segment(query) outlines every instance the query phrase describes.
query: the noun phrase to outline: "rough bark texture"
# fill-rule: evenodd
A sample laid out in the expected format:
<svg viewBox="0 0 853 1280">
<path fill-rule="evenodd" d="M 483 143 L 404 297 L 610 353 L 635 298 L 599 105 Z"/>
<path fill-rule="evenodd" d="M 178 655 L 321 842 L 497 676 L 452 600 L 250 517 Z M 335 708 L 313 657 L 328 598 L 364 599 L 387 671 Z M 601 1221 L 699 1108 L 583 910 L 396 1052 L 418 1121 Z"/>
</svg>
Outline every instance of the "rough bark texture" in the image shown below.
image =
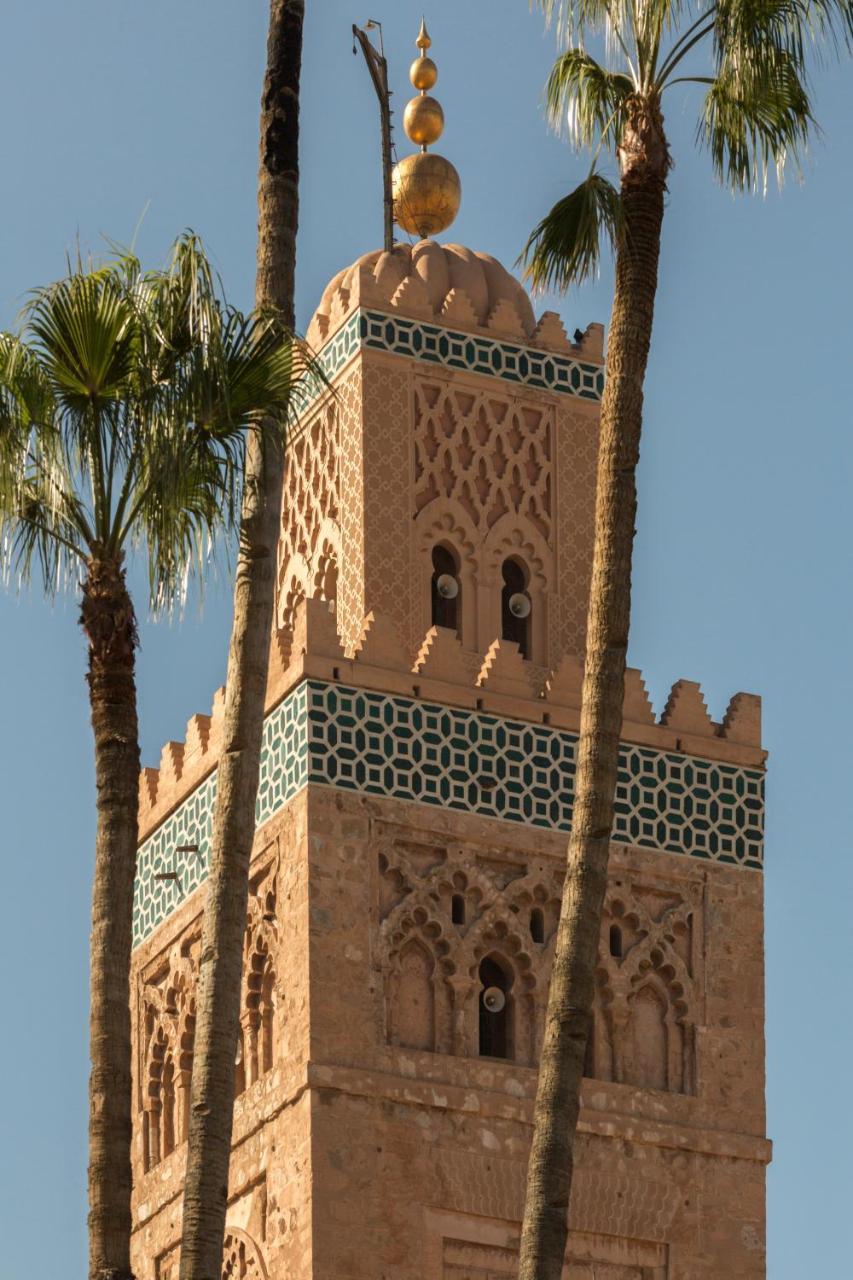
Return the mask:
<svg viewBox="0 0 853 1280">
<path fill-rule="evenodd" d="M 639 456 L 644 378 L 652 330 L 668 153 L 658 104 L 637 99 L 620 150 L 625 228 L 618 252 L 601 421 L 593 560 L 575 797 L 566 875 L 542 1049 L 521 1246 L 519 1280 L 559 1280 L 563 1273 L 573 1167 L 572 1148 L 577 1123 L 586 1043 L 589 1028 L 616 787 L 630 609 L 631 566 L 636 510 L 635 471 Z"/>
<path fill-rule="evenodd" d="M 247 450 L 233 621 L 226 682 L 224 742 L 218 769 L 217 800 L 203 928 L 179 1280 L 220 1280 L 232 1129 L 243 943 L 248 897 L 248 868 L 254 833 L 266 680 L 274 604 L 275 575 L 283 472 L 283 434 L 280 422 L 266 420 L 250 433 Z M 267 66 L 261 105 L 256 305 L 276 309 L 287 326 L 294 325 L 294 279 L 298 205 L 299 97 L 304 0 L 271 0 Z"/>
<path fill-rule="evenodd" d="M 89 643 L 88 681 L 94 738 L 97 794 L 97 824 L 90 955 L 89 1213 L 89 1280 L 132 1280 L 130 1261 L 131 1203 L 131 1078 L 130 975 L 134 881 L 136 865 L 139 753 L 134 661 L 137 638 L 135 617 L 121 562 L 90 561 L 83 591 L 81 622 Z"/>
</svg>

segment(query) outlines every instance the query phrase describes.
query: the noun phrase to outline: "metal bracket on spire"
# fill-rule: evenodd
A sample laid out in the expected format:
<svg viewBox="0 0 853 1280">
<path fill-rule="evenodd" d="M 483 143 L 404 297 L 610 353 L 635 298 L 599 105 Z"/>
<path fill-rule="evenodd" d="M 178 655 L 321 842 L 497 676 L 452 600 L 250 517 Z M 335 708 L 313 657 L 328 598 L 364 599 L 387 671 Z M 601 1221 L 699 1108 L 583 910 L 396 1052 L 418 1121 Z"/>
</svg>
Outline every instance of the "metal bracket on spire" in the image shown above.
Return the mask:
<svg viewBox="0 0 853 1280">
<path fill-rule="evenodd" d="M 393 219 L 390 91 L 388 85 L 388 67 L 384 52 L 381 23 L 370 19 L 363 30 L 353 23 L 352 29 L 353 37 L 360 44 L 379 101 L 381 128 L 384 218 L 384 250 L 391 252 L 394 243 Z M 367 29 L 379 29 L 380 50 L 376 49 L 367 34 Z M 357 52 L 353 44 L 353 53 Z"/>
</svg>

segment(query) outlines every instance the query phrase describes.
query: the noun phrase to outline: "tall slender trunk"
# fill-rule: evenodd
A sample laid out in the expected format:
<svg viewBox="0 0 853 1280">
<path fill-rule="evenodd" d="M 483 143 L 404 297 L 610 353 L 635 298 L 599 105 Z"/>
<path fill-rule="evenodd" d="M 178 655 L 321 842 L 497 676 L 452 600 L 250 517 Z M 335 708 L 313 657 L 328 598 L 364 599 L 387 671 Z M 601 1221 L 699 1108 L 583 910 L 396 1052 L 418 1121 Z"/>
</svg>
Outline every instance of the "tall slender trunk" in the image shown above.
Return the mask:
<svg viewBox="0 0 853 1280">
<path fill-rule="evenodd" d="M 639 456 L 644 380 L 653 322 L 668 154 L 658 102 L 636 99 L 620 150 L 624 232 L 618 251 L 601 420 L 594 542 L 575 797 L 560 920 L 551 979 L 537 1094 L 521 1244 L 519 1280 L 560 1280 L 565 1258 L 573 1167 L 572 1147 L 577 1124 L 584 1059 L 594 992 L 594 981 L 614 810 L 630 612 L 631 566 L 636 510 L 635 472 Z"/>
<path fill-rule="evenodd" d="M 134 666 L 137 637 L 135 617 L 121 562 L 90 561 L 83 589 L 81 623 L 89 641 L 88 681 L 94 738 L 97 793 L 97 822 L 90 955 L 89 1207 L 89 1280 L 133 1280 L 130 1265 L 131 1202 L 131 1087 L 130 978 L 134 882 L 138 833 L 137 813 L 140 759 Z"/>
<path fill-rule="evenodd" d="M 251 431 L 247 448 L 233 619 L 226 684 L 224 741 L 219 763 L 210 874 L 207 886 L 201 952 L 179 1280 L 220 1280 L 232 1129 L 243 944 L 248 898 L 248 872 L 254 832 L 267 670 L 273 619 L 275 575 L 283 474 L 283 430 L 281 422 L 267 419 Z M 304 0 L 271 0 L 266 71 L 261 105 L 256 305 L 276 310 L 287 327 L 294 327 L 294 282 L 298 203 L 299 100 Z"/>
</svg>

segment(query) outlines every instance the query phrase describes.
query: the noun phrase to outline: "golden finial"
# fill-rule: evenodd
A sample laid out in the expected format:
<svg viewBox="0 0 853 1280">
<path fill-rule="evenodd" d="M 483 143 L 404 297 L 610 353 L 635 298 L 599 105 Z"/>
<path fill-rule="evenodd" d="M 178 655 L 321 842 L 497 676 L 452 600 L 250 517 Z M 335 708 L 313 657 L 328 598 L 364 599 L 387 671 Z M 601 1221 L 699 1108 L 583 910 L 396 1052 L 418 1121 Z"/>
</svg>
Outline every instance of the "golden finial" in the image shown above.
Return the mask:
<svg viewBox="0 0 853 1280">
<path fill-rule="evenodd" d="M 408 138 L 421 147 L 421 153 L 404 158 L 395 168 L 393 178 L 395 221 L 407 232 L 427 237 L 447 228 L 455 218 L 461 201 L 461 186 L 458 175 L 452 164 L 441 157 L 427 152 L 427 148 L 441 137 L 444 127 L 444 114 L 440 103 L 426 92 L 436 84 L 438 74 L 436 64 L 426 53 L 432 43 L 423 18 L 416 44 L 421 51 L 410 68 L 410 80 L 419 93 L 406 106 L 403 121 Z"/>
</svg>

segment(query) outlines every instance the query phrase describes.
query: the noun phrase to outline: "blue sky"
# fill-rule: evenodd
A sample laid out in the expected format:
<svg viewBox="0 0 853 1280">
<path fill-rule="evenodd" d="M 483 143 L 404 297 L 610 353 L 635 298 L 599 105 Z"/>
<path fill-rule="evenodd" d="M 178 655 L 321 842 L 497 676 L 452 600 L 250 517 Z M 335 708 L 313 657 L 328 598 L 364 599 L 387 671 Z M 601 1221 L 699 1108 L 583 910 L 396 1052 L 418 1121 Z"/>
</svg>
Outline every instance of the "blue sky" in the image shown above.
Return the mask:
<svg viewBox="0 0 853 1280">
<path fill-rule="evenodd" d="M 849 1274 L 851 999 L 849 954 L 853 816 L 849 740 L 853 685 L 851 369 L 850 343 L 853 79 L 847 64 L 816 76 L 815 103 L 823 130 L 804 182 L 762 199 L 735 199 L 715 188 L 707 158 L 694 150 L 695 104 L 687 91 L 667 103 L 667 123 L 676 164 L 670 178 L 641 470 L 631 662 L 643 670 L 659 711 L 675 678 L 700 679 L 715 717 L 738 688 L 762 693 L 769 750 L 767 877 L 768 1130 L 776 1145 L 769 1177 L 769 1275 L 774 1280 Z M 102 233 L 127 243 L 142 218 L 136 246 L 148 263 L 159 261 L 177 232 L 189 225 L 203 235 L 235 303 L 250 304 L 254 274 L 257 111 L 264 55 L 266 7 L 261 1 L 86 0 L 76 5 L 46 1 L 6 7 L 0 65 L 5 191 L 0 258 L 0 324 L 11 326 L 28 289 L 57 275 L 76 238 L 97 251 Z M 0 595 L 2 871 L 0 948 L 6 1051 L 0 1058 L 2 1280 L 46 1280 L 84 1274 L 87 956 L 94 794 L 82 643 L 73 599 L 50 608 L 36 591 Z M 533 223 L 582 175 L 584 163 L 544 130 L 540 93 L 555 47 L 524 0 L 431 0 L 428 13 L 447 124 L 441 147 L 463 176 L 463 207 L 451 237 L 512 265 Z M 366 70 L 351 54 L 350 23 L 383 18 L 397 106 L 402 111 L 420 4 L 371 0 L 371 14 L 337 0 L 309 0 L 304 63 L 302 208 L 298 271 L 298 317 L 304 327 L 328 277 L 381 240 L 376 108 Z M 228 584 L 212 583 L 202 617 L 193 606 L 181 625 L 143 625 L 139 672 L 144 760 L 156 765 L 163 741 L 182 737 L 188 716 L 206 709 L 224 673 L 229 617 Z M 611 277 L 606 269 L 599 281 L 556 302 L 569 329 L 608 319 Z"/>
</svg>

